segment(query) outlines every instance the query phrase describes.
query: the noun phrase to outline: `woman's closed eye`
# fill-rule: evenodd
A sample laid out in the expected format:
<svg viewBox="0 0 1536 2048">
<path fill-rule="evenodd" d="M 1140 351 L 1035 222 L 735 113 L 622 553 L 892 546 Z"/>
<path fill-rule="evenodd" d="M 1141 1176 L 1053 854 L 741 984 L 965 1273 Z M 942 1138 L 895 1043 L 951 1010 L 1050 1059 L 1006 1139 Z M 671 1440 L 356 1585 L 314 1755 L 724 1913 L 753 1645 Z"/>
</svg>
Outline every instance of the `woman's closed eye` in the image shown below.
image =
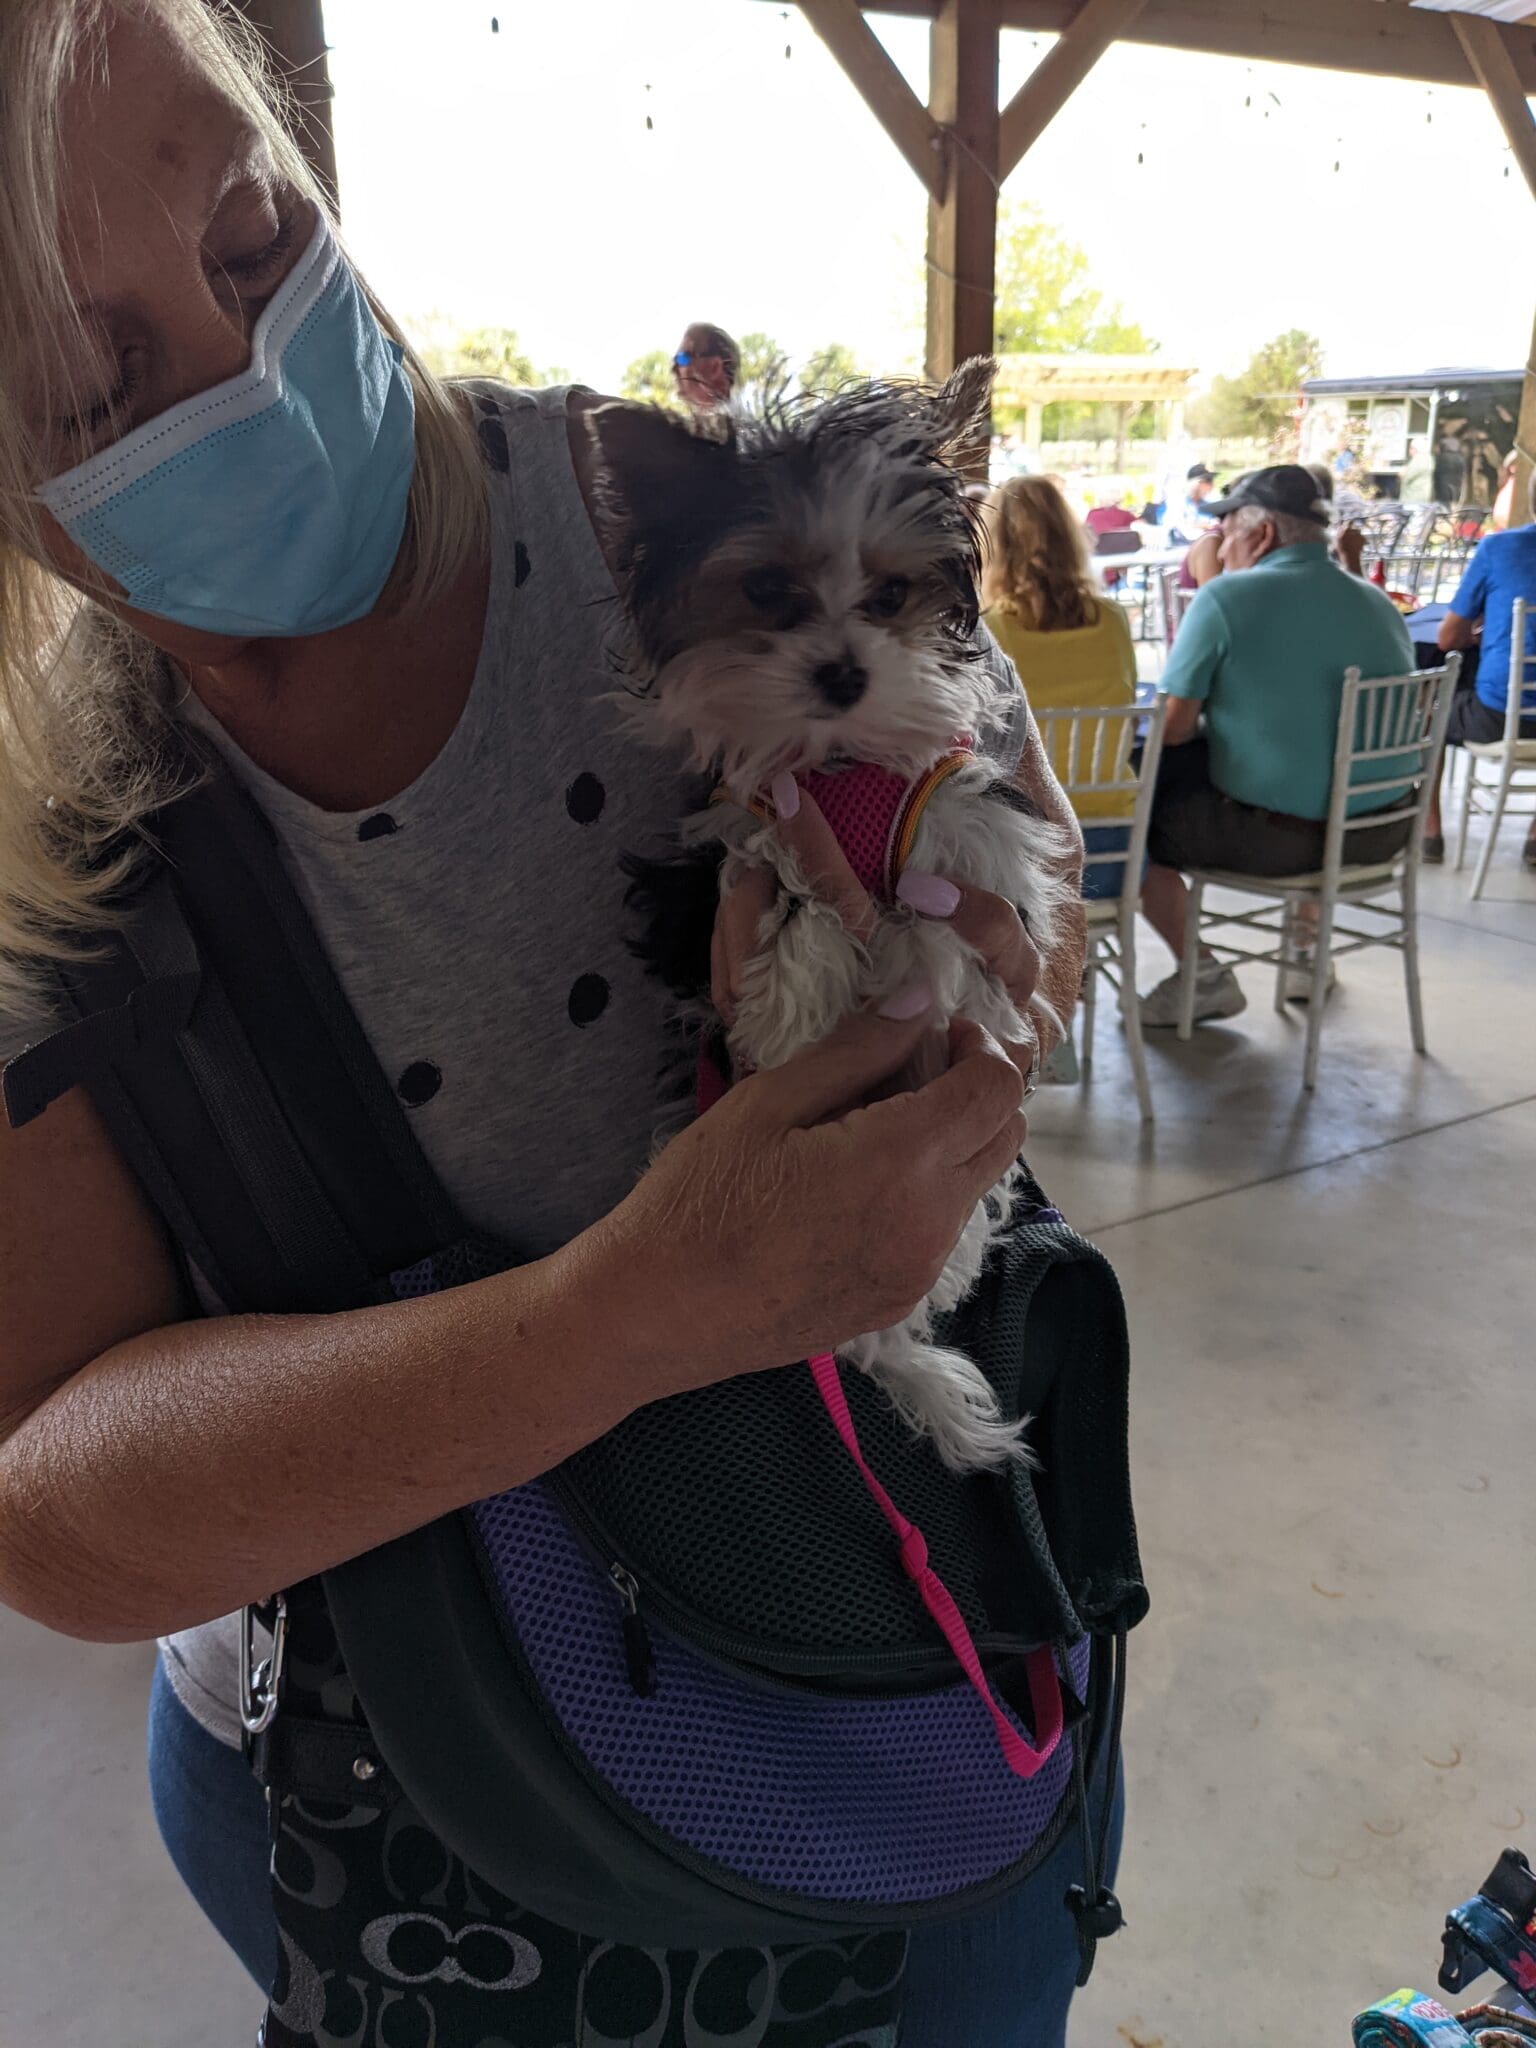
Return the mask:
<svg viewBox="0 0 1536 2048">
<path fill-rule="evenodd" d="M 53 424 L 54 439 L 64 452 L 71 454 L 77 461 L 96 441 L 116 438 L 126 431 L 132 402 L 145 380 L 144 351 L 136 346 L 124 350 L 118 360 L 118 374 L 115 382 L 97 397 L 82 399 L 75 412 L 57 417 Z"/>
<path fill-rule="evenodd" d="M 263 243 L 242 253 L 234 253 L 209 262 L 210 275 L 228 277 L 243 295 L 274 288 L 285 273 L 297 243 L 303 222 L 301 216 L 305 210 L 296 203 L 280 219 L 275 232 Z"/>
</svg>

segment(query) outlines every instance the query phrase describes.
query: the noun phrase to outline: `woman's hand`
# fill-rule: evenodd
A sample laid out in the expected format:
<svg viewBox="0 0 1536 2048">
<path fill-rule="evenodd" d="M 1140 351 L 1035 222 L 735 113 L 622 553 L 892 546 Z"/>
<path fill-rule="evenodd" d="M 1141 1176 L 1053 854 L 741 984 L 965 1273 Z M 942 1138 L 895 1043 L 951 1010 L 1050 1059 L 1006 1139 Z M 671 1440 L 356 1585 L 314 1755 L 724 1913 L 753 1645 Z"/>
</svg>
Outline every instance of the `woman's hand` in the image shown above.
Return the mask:
<svg viewBox="0 0 1536 2048">
<path fill-rule="evenodd" d="M 607 1310 L 620 1320 L 613 1341 L 641 1361 L 648 1399 L 744 1371 L 775 1367 L 899 1321 L 931 1290 L 973 1208 L 1019 1154 L 1026 1133 L 1018 1071 L 981 1027 L 960 1018 L 949 1025 L 949 1068 L 925 1087 L 872 1102 L 871 1095 L 907 1062 L 934 1021 L 930 1013 L 899 1021 L 868 1010 L 852 1016 L 821 1042 L 776 1068 L 749 1076 L 672 1142 L 626 1200 L 576 1243 L 579 1270 L 571 1278 L 597 1315 Z"/>
<path fill-rule="evenodd" d="M 1042 959 L 1014 905 L 1004 898 L 956 880 L 908 870 L 897 885 L 897 898 L 922 915 L 940 918 L 976 949 L 1024 1018 L 1039 982 Z M 835 909 L 846 928 L 867 940 L 880 913 L 854 873 L 816 801 L 786 777 L 774 785 L 778 833 L 821 900 Z M 773 906 L 780 888 L 776 876 L 764 868 L 749 872 L 723 899 L 717 913 L 712 946 L 712 1001 L 727 1025 L 734 1023 L 744 968 L 757 949 L 762 918 Z M 1038 1043 L 1032 1040 L 1011 1042 L 1004 1048 L 1027 1079 L 1037 1059 Z"/>
</svg>

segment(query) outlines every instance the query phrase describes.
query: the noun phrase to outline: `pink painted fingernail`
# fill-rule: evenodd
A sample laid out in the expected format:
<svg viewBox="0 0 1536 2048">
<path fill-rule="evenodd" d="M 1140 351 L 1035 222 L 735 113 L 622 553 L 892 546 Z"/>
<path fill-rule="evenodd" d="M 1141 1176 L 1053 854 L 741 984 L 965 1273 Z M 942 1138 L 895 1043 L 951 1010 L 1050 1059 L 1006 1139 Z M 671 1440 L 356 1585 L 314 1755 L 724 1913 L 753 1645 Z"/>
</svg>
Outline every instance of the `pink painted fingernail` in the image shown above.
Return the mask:
<svg viewBox="0 0 1536 2048">
<path fill-rule="evenodd" d="M 935 992 L 927 979 L 916 979 L 895 993 L 879 1006 L 878 1014 L 885 1018 L 896 1021 L 909 1021 L 923 1014 L 933 1006 Z"/>
<path fill-rule="evenodd" d="M 938 918 L 948 918 L 960 903 L 960 891 L 952 882 L 928 872 L 908 870 L 899 879 L 895 892 L 898 899 L 922 914 Z"/>
<path fill-rule="evenodd" d="M 800 807 L 800 794 L 797 782 L 792 774 L 786 771 L 776 776 L 771 785 L 771 794 L 777 817 L 782 820 L 789 820 L 795 817 Z"/>
</svg>

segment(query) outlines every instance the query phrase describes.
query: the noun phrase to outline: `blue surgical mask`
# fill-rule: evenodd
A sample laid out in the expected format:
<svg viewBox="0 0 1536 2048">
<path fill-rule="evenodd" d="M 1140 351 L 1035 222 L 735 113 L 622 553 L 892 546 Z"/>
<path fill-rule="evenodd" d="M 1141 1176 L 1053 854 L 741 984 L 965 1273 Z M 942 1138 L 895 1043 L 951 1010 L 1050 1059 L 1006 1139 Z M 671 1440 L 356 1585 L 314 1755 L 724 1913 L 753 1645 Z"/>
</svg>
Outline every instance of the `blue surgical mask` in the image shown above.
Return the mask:
<svg viewBox="0 0 1536 2048">
<path fill-rule="evenodd" d="M 238 376 L 179 404 L 39 489 L 37 496 L 88 558 L 122 585 L 131 606 L 213 635 L 296 638 L 346 625 L 371 612 L 393 568 L 402 540 L 415 457 L 414 400 L 398 347 L 384 335 L 323 217 L 305 251 L 255 324 L 249 367 Z"/>
</svg>

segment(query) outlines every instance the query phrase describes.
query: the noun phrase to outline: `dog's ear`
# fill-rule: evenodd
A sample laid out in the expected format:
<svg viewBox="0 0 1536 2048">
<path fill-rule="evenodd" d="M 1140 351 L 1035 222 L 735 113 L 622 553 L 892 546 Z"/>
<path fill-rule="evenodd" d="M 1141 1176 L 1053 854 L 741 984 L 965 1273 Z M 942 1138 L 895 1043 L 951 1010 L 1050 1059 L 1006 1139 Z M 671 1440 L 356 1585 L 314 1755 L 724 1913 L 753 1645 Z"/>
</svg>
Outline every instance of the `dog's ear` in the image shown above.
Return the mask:
<svg viewBox="0 0 1536 2048">
<path fill-rule="evenodd" d="M 643 534 L 674 522 L 691 511 L 701 512 L 727 489 L 733 465 L 730 430 L 710 424 L 702 428 L 655 405 L 613 402 L 596 408 L 588 418 L 597 453 L 596 493 L 598 514 L 626 553 Z"/>
<path fill-rule="evenodd" d="M 977 356 L 960 365 L 930 399 L 930 414 L 938 438 L 936 451 L 943 456 L 987 438 L 991 430 L 992 389 L 998 366 L 994 358 Z"/>
</svg>

